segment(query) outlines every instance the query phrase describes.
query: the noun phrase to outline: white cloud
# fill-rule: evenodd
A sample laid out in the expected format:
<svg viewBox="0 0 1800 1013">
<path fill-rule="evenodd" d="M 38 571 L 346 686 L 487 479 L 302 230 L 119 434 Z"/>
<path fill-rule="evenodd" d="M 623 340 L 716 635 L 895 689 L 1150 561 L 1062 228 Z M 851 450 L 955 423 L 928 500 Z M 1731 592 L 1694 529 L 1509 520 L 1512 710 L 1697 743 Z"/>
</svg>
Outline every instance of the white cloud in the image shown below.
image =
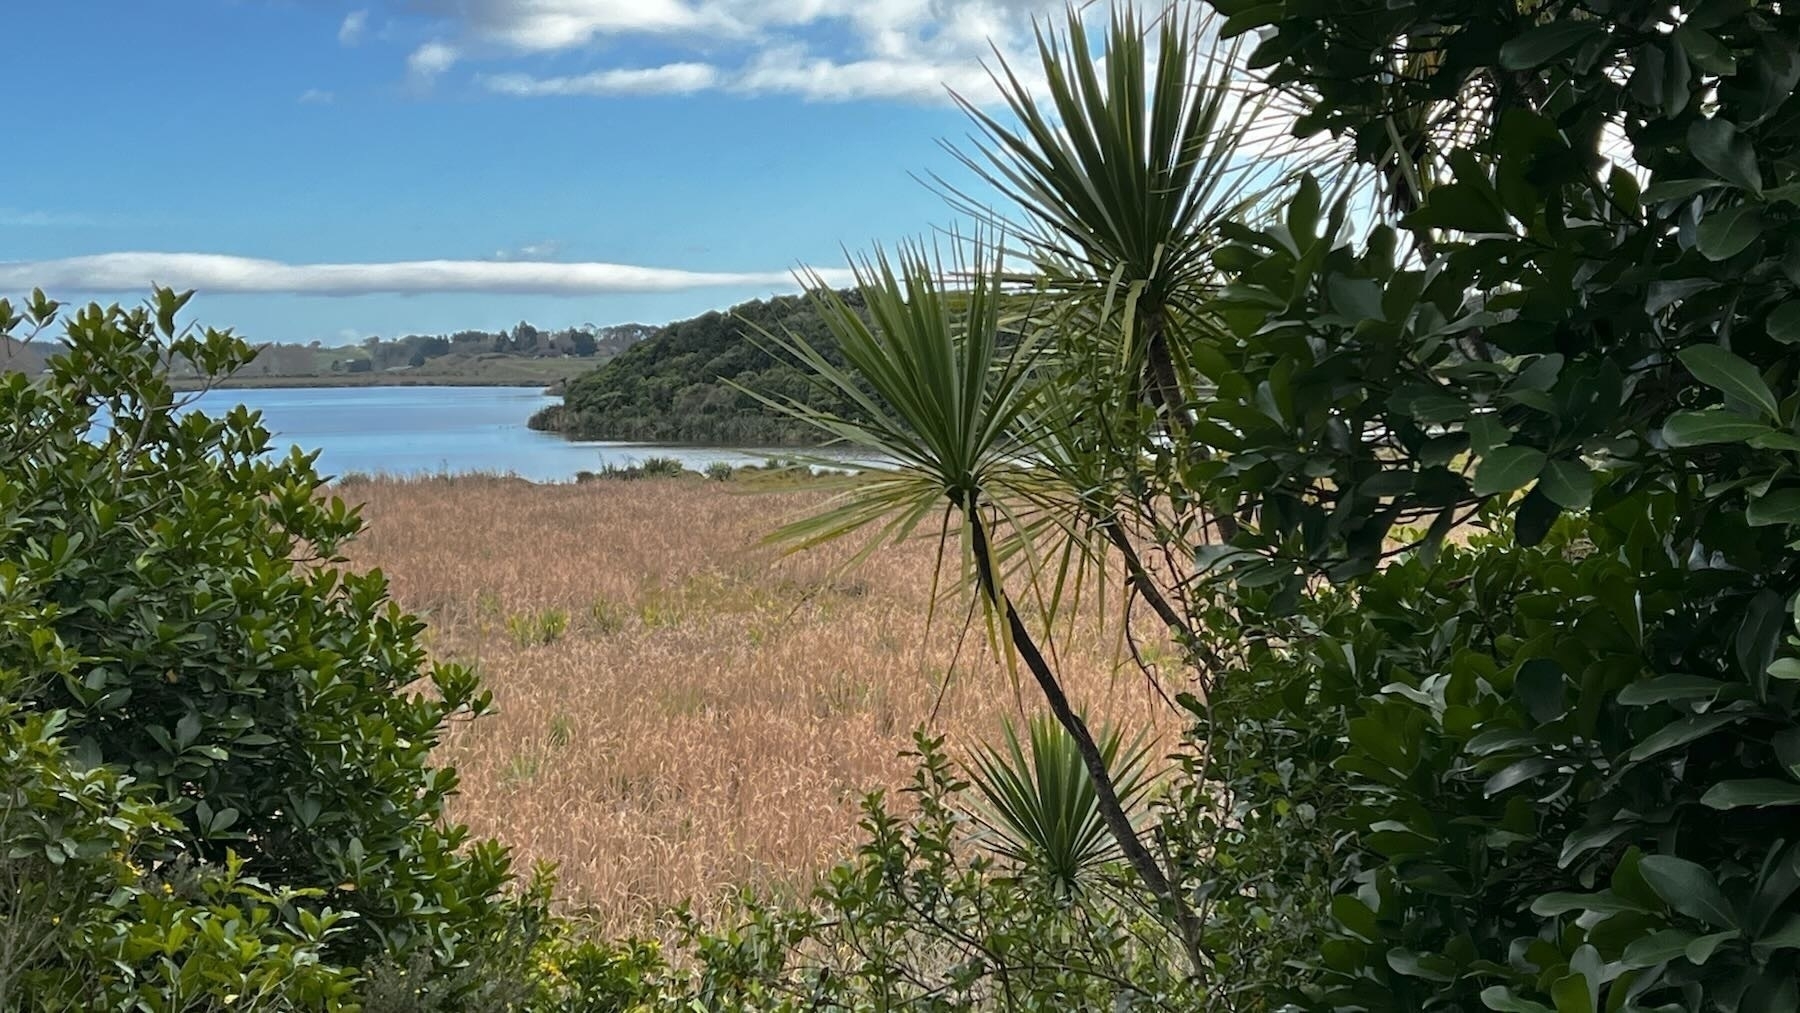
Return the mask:
<svg viewBox="0 0 1800 1013">
<path fill-rule="evenodd" d="M 950 90 L 966 96 L 987 96 L 992 90 L 991 78 L 979 62 L 944 64 L 916 60 L 879 58 L 841 62 L 825 58 L 809 57 L 801 49 L 765 53 L 732 82 L 735 89 L 749 94 L 782 93 L 798 95 L 812 101 L 845 101 L 865 99 L 897 99 L 928 102 L 946 99 Z"/>
<path fill-rule="evenodd" d="M 344 18 L 339 28 L 337 37 L 340 44 L 346 46 L 353 46 L 358 44 L 362 41 L 366 33 L 369 13 L 366 9 L 353 11 Z"/>
<path fill-rule="evenodd" d="M 517 97 L 636 94 L 688 94 L 715 86 L 719 76 L 717 69 L 704 63 L 674 63 L 650 68 L 615 68 L 571 76 L 535 78 L 522 74 L 483 75 L 479 81 L 491 91 Z"/>
<path fill-rule="evenodd" d="M 601 37 L 627 33 L 665 33 L 727 28 L 728 23 L 717 9 L 691 5 L 683 0 L 441 0 L 433 6 L 464 26 L 467 33 L 475 38 L 525 52 L 549 52 L 585 46 Z"/>
<path fill-rule="evenodd" d="M 439 41 L 431 41 L 420 46 L 409 55 L 407 62 L 409 76 L 416 86 L 428 87 L 443 73 L 451 68 L 461 56 L 456 47 Z"/>
<path fill-rule="evenodd" d="M 497 250 L 494 255 L 495 260 L 531 260 L 538 261 L 554 259 L 562 250 L 563 243 L 556 240 L 546 240 L 538 242 L 526 244 L 510 249 Z"/>
<path fill-rule="evenodd" d="M 328 296 L 386 294 L 471 293 L 574 295 L 660 292 L 724 286 L 761 286 L 789 291 L 797 287 L 790 271 L 708 272 L 597 262 L 488 261 L 444 260 L 374 263 L 296 264 L 218 254 L 121 252 L 50 260 L 0 262 L 0 290 L 32 288 L 93 293 L 138 292 L 154 284 L 213 293 L 273 293 Z M 831 285 L 846 282 L 847 271 L 820 272 Z"/>
<path fill-rule="evenodd" d="M 335 94 L 331 91 L 314 88 L 309 88 L 300 95 L 297 101 L 303 104 L 329 104 L 335 100 Z"/>
<path fill-rule="evenodd" d="M 645 34 L 680 55 L 661 68 L 603 68 L 584 73 L 540 75 L 502 68 L 479 76 L 482 84 L 495 92 L 522 97 L 640 93 L 685 93 L 715 88 L 746 94 L 793 94 L 817 101 L 868 99 L 946 101 L 946 86 L 981 101 L 993 95 L 983 64 L 997 47 L 1018 69 L 1036 70 L 1031 24 L 1034 17 L 1061 18 L 1066 0 L 420 0 L 416 8 L 434 16 L 431 30 L 466 61 L 504 62 L 535 54 L 579 54 Z M 445 61 L 430 77 L 449 67 Z"/>
</svg>

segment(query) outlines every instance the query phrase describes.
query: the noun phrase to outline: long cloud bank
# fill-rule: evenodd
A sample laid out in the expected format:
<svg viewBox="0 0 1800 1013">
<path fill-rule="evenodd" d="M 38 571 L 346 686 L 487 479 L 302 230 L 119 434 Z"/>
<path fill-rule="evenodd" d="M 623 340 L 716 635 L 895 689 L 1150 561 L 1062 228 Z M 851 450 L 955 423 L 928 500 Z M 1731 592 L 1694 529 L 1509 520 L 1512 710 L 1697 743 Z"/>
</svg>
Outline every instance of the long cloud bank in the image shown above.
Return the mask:
<svg viewBox="0 0 1800 1013">
<path fill-rule="evenodd" d="M 0 290 L 18 290 L 32 287 L 90 293 L 142 292 L 152 284 L 215 293 L 293 294 L 326 296 L 465 293 L 559 295 L 567 296 L 662 292 L 715 287 L 766 287 L 790 291 L 799 287 L 791 271 L 705 272 L 599 262 L 579 262 L 435 260 L 376 263 L 298 264 L 217 254 L 121 252 L 47 260 L 0 262 Z M 845 282 L 847 271 L 823 271 L 820 276 L 831 285 Z"/>
</svg>

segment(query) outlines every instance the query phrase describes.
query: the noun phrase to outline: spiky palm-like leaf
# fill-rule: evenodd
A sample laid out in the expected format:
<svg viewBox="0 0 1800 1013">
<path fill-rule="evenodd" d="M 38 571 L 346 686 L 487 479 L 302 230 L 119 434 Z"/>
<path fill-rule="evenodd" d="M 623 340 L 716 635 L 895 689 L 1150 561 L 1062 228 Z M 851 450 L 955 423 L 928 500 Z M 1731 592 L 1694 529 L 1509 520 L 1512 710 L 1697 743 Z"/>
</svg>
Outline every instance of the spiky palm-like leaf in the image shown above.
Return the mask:
<svg viewBox="0 0 1800 1013">
<path fill-rule="evenodd" d="M 1031 331 L 1001 335 L 1003 250 L 978 241 L 947 252 L 921 245 L 904 246 L 893 256 L 878 252 L 852 266 L 868 319 L 815 276 L 809 278 L 811 293 L 846 363 L 840 366 L 798 334 L 764 334 L 764 340 L 805 367 L 810 383 L 854 403 L 855 417 L 817 410 L 802 400 L 751 395 L 837 440 L 892 463 L 850 480 L 827 510 L 781 529 L 776 537 L 806 547 L 876 525 L 874 544 L 905 537 L 945 510 L 997 509 L 1016 530 L 1049 524 L 1050 512 L 1040 508 L 1049 489 L 1044 474 L 1030 466 L 1025 421 L 1038 392 L 1031 373 L 1038 345 Z"/>
<path fill-rule="evenodd" d="M 1037 47 L 1048 98 L 1042 105 L 1018 73 L 1001 59 L 995 77 L 1016 126 L 1005 124 L 969 100 L 958 99 L 981 130 L 980 153 L 958 153 L 965 164 L 1015 206 L 1019 218 L 1004 223 L 1027 242 L 1049 284 L 1072 294 L 1093 297 L 1108 318 L 1116 310 L 1126 361 L 1160 355 L 1167 315 L 1196 312 L 1215 273 L 1210 258 L 1221 222 L 1241 217 L 1279 182 L 1286 166 L 1269 152 L 1280 143 L 1267 135 L 1266 98 L 1250 96 L 1230 79 L 1239 62 L 1235 43 L 1211 51 L 1209 23 L 1179 7 L 1163 10 L 1149 29 L 1128 5 L 1116 11 L 1105 34 L 1104 60 L 1096 58 L 1081 13 L 1071 8 L 1061 35 L 1040 28 Z M 964 208 L 981 213 L 978 203 L 950 188 Z M 1160 363 L 1151 362 L 1165 384 L 1171 381 Z"/>
<path fill-rule="evenodd" d="M 971 758 L 971 781 L 987 803 L 976 814 L 994 851 L 1039 876 L 1057 894 L 1070 897 L 1087 890 L 1098 868 L 1123 856 L 1101 816 L 1095 785 L 1071 736 L 1062 726 L 1040 715 L 1028 722 L 1029 754 L 1011 722 L 1005 726 L 1003 747 L 986 746 Z M 1109 770 L 1120 801 L 1128 812 L 1136 810 L 1150 787 L 1150 744 L 1141 738 L 1126 745 L 1118 731 L 1099 728 L 1096 736 L 1104 763 Z"/>
</svg>

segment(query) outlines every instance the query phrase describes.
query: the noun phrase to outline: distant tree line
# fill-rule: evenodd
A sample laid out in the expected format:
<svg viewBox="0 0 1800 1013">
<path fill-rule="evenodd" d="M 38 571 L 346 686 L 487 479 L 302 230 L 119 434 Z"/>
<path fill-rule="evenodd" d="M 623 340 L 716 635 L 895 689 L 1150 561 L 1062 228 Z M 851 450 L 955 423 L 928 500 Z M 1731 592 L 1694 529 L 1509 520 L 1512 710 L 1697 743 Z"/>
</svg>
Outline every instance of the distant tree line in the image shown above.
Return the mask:
<svg viewBox="0 0 1800 1013">
<path fill-rule="evenodd" d="M 658 329 L 647 325 L 629 324 L 600 327 L 591 324 L 554 330 L 543 329 L 522 321 L 513 327 L 490 332 L 471 328 L 446 335 L 411 334 L 392 339 L 372 335 L 355 344 L 335 346 L 316 340 L 306 343 L 272 343 L 264 345 L 243 373 L 255 376 L 299 376 L 386 371 L 421 367 L 433 360 L 454 355 L 466 359 L 496 355 L 532 358 L 574 357 L 603 359 L 611 357 Z"/>
<path fill-rule="evenodd" d="M 513 328 L 496 331 L 455 331 L 454 335 L 407 335 L 387 340 L 371 335 L 360 344 L 333 350 L 340 354 L 328 363 L 331 371 L 362 372 L 415 367 L 447 355 L 476 356 L 483 354 L 509 354 L 539 358 L 613 356 L 656 330 L 643 324 L 621 324 L 611 327 L 581 326 L 549 331 L 520 320 Z M 271 358 L 274 372 L 289 372 L 288 365 L 302 365 L 295 353 L 318 354 L 319 341 L 305 347 L 298 345 L 269 345 L 257 359 Z"/>
</svg>

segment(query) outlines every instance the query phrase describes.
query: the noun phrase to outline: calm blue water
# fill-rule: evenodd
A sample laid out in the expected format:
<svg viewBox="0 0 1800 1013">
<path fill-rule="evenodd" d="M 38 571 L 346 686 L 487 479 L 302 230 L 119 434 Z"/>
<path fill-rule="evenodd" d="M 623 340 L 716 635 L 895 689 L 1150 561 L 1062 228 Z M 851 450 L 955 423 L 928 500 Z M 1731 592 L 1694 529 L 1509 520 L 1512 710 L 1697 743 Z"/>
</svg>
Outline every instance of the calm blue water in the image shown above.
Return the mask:
<svg viewBox="0 0 1800 1013">
<path fill-rule="evenodd" d="M 713 462 L 759 463 L 781 450 L 691 448 L 605 442 L 573 442 L 527 429 L 526 420 L 539 409 L 559 401 L 532 388 L 399 386 L 393 387 L 212 390 L 195 399 L 196 407 L 216 415 L 239 403 L 261 412 L 280 452 L 293 444 L 322 451 L 317 465 L 323 474 L 338 475 L 351 472 L 411 475 L 451 472 L 509 472 L 534 481 L 568 481 L 579 471 L 598 471 L 606 462 L 623 467 L 651 456 L 674 457 L 696 471 Z"/>
</svg>

